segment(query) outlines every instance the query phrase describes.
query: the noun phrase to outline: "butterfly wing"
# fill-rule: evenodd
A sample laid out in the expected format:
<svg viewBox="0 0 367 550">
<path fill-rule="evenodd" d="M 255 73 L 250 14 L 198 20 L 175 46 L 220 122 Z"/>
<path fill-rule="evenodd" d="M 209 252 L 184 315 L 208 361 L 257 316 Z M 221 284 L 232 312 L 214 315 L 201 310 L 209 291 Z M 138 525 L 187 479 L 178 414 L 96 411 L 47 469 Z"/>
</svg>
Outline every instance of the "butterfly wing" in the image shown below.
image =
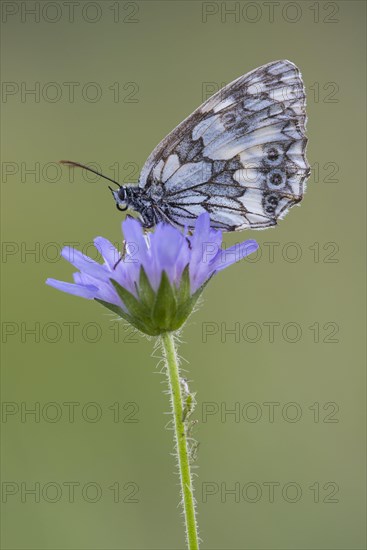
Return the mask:
<svg viewBox="0 0 367 550">
<path fill-rule="evenodd" d="M 179 225 L 192 227 L 197 217 L 206 210 L 210 215 L 212 226 L 225 231 L 231 231 L 249 228 L 260 229 L 275 225 L 278 219 L 283 217 L 291 207 L 302 200 L 306 180 L 310 171 L 305 154 L 307 139 L 305 135 L 305 90 L 299 69 L 292 62 L 281 60 L 262 66 L 230 83 L 210 98 L 178 126 L 156 147 L 147 160 L 141 172 L 139 186 L 152 196 L 161 196 L 164 217 Z"/>
</svg>

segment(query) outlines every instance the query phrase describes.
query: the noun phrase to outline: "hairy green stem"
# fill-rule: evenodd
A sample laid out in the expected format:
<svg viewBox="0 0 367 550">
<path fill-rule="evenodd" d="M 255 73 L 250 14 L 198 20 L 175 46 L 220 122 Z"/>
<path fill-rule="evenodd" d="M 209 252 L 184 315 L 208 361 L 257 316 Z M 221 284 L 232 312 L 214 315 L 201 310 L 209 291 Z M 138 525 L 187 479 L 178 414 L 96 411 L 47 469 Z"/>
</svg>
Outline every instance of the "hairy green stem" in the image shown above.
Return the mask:
<svg viewBox="0 0 367 550">
<path fill-rule="evenodd" d="M 177 355 L 174 341 L 174 337 L 172 333 L 168 332 L 161 335 L 166 362 L 167 372 L 171 397 L 172 412 L 174 419 L 174 426 L 176 445 L 176 453 L 180 476 L 187 540 L 189 550 L 198 550 L 199 546 L 196 520 L 195 513 L 195 504 L 193 494 L 193 487 L 189 461 L 184 409 L 181 388 Z"/>
</svg>

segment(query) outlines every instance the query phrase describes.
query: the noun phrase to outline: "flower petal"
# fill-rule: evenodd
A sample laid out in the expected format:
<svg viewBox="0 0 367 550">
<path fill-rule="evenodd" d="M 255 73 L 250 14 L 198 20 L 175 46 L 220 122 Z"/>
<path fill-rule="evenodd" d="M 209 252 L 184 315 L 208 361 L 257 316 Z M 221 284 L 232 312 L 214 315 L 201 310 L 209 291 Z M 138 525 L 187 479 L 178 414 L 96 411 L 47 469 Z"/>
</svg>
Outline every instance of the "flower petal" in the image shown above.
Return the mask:
<svg viewBox="0 0 367 550">
<path fill-rule="evenodd" d="M 85 286 L 87 285 L 82 285 L 64 282 L 60 281 L 50 278 L 46 279 L 46 284 L 55 288 L 61 291 L 74 295 L 89 299 L 94 299 L 98 290 L 99 289 L 91 285 Z"/>
<path fill-rule="evenodd" d="M 151 262 L 149 258 L 148 242 L 143 232 L 143 229 L 139 221 L 129 216 L 122 224 L 124 236 L 124 241 L 126 245 L 126 252 L 124 257 L 118 267 L 124 271 L 124 275 L 122 279 L 119 277 L 114 277 L 119 283 L 136 296 L 136 290 L 135 285 L 139 282 L 140 268 L 141 264 L 149 266 Z"/>
<path fill-rule="evenodd" d="M 122 224 L 124 239 L 127 247 L 125 260 L 129 259 L 129 263 L 141 263 L 142 260 L 146 258 L 148 253 L 148 249 L 147 242 L 144 236 L 142 226 L 139 221 L 131 217 L 127 217 L 125 221 Z"/>
<path fill-rule="evenodd" d="M 158 226 L 155 233 L 151 235 L 150 241 L 151 245 L 151 255 L 153 264 L 150 268 L 150 278 L 152 278 L 152 286 L 156 291 L 160 284 L 163 270 L 165 271 L 171 284 L 175 284 L 178 288 L 182 273 L 189 260 L 189 248 L 187 240 L 178 229 L 170 225 L 161 223 Z"/>
<path fill-rule="evenodd" d="M 108 239 L 101 237 L 95 237 L 94 242 L 95 246 L 102 256 L 105 262 L 109 269 L 112 270 L 120 258 L 120 254 L 116 248 Z"/>
<path fill-rule="evenodd" d="M 231 247 L 225 250 L 222 250 L 215 260 L 215 271 L 220 271 L 235 263 L 239 261 L 248 255 L 256 251 L 259 246 L 257 242 L 253 240 L 248 240 L 241 243 L 238 243 Z"/>
<path fill-rule="evenodd" d="M 71 247 L 64 247 L 61 253 L 62 257 L 63 257 L 78 269 L 98 279 L 105 279 L 108 272 L 106 266 L 101 265 L 79 251 Z"/>
<path fill-rule="evenodd" d="M 208 279 L 213 272 L 211 264 L 211 260 L 217 256 L 222 239 L 220 231 L 215 230 L 210 228 L 210 217 L 208 213 L 203 213 L 198 218 L 196 222 L 194 233 L 190 240 L 191 247 L 190 270 L 191 291 L 194 292 Z"/>
</svg>

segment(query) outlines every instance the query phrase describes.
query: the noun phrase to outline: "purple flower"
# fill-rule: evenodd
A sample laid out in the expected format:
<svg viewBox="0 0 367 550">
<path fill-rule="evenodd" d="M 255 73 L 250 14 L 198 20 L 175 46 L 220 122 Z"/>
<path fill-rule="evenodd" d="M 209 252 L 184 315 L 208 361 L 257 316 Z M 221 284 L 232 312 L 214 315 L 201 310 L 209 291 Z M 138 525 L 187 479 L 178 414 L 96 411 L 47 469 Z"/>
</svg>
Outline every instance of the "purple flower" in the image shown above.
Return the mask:
<svg viewBox="0 0 367 550">
<path fill-rule="evenodd" d="M 125 241 L 125 252 L 122 258 L 116 248 L 106 239 L 98 236 L 94 241 L 104 260 L 102 265 L 70 247 L 63 248 L 62 255 L 80 271 L 74 274 L 74 284 L 47 278 L 47 284 L 65 292 L 89 299 L 95 299 L 130 322 L 140 330 L 149 334 L 157 334 L 169 330 L 174 330 L 183 324 L 207 281 L 217 272 L 240 260 L 258 249 L 256 241 L 250 240 L 225 250 L 221 250 L 222 236 L 220 231 L 210 228 L 210 216 L 204 212 L 197 220 L 193 235 L 186 235 L 169 224 L 159 223 L 152 233 L 145 234 L 139 221 L 129 217 L 122 224 Z"/>
</svg>

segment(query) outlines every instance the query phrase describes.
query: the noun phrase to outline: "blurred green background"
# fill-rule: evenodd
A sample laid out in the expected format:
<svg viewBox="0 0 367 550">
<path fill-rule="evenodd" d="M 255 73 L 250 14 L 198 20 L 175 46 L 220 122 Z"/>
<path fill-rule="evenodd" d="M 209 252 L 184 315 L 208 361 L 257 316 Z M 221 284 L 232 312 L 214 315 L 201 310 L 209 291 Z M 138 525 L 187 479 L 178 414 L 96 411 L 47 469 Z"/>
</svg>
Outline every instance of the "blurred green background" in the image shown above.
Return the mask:
<svg viewBox="0 0 367 550">
<path fill-rule="evenodd" d="M 119 242 L 121 214 L 116 211 L 106 185 L 76 170 L 74 176 L 54 163 L 63 158 L 98 164 L 105 174 L 126 181 L 136 181 L 140 167 L 156 144 L 212 92 L 249 70 L 276 59 L 288 58 L 301 67 L 308 95 L 308 157 L 314 169 L 302 207 L 293 209 L 275 230 L 225 235 L 227 245 L 249 238 L 258 239 L 262 254 L 236 265 L 213 280 L 207 288 L 204 303 L 185 328 L 180 349 L 192 390 L 197 392 L 196 437 L 200 442 L 196 486 L 202 549 L 365 549 L 364 401 L 364 238 L 365 2 L 312 2 L 119 2 L 106 0 L 102 2 L 2 2 L 2 238 L 2 325 L 3 359 L 2 462 L 3 520 L 2 541 L 3 549 L 184 549 L 184 532 L 178 504 L 178 481 L 172 452 L 172 432 L 166 428 L 169 407 L 158 352 L 152 358 L 153 342 L 132 335 L 97 304 L 59 293 L 43 284 L 47 276 L 70 281 L 72 267 L 58 258 L 59 247 L 68 242 L 92 256 L 91 240 L 99 234 Z"/>
</svg>

